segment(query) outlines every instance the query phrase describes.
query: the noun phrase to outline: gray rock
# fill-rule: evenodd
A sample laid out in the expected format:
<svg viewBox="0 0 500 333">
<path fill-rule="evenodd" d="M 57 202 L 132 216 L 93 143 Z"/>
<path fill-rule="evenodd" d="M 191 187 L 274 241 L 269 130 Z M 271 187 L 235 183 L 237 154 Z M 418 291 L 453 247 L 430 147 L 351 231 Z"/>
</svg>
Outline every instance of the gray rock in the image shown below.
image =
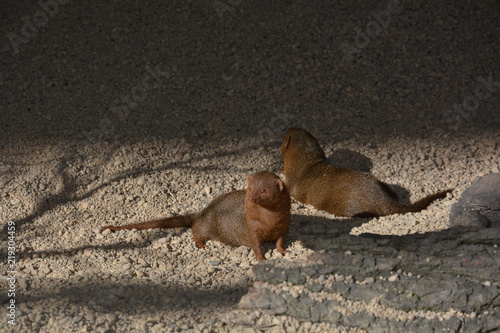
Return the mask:
<svg viewBox="0 0 500 333">
<path fill-rule="evenodd" d="M 288 271 L 287 281 L 295 285 L 301 285 L 305 283 L 306 281 L 306 277 L 300 273 L 299 267 L 294 267 Z"/>
<path fill-rule="evenodd" d="M 367 313 L 355 313 L 345 318 L 345 324 L 346 324 L 353 327 L 357 327 L 362 329 L 366 329 L 370 326 L 373 321 L 374 323 L 374 317 Z"/>
<path fill-rule="evenodd" d="M 390 330 L 391 324 L 389 320 L 385 318 L 376 318 L 374 322 L 370 325 L 370 332 L 375 333 L 381 333 L 390 332 Z"/>
<path fill-rule="evenodd" d="M 323 289 L 323 285 L 313 280 L 309 281 L 305 284 L 305 287 L 309 290 L 313 292 L 319 292 Z"/>
<path fill-rule="evenodd" d="M 375 298 L 379 296 L 379 291 L 374 289 L 374 287 L 369 285 L 367 286 L 360 286 L 358 285 L 354 287 L 356 288 L 352 288 L 352 292 L 350 294 L 350 298 L 354 300 L 362 300 L 366 302 L 368 302 Z"/>
<path fill-rule="evenodd" d="M 314 307 L 311 309 L 311 313 L 318 315 L 320 321 L 328 322 L 336 324 L 338 323 L 342 316 L 340 312 L 336 309 L 339 305 L 338 301 L 331 300 L 321 303 L 316 303 Z"/>
<path fill-rule="evenodd" d="M 311 255 L 309 265 L 300 268 L 292 263 L 272 260 L 260 263 L 254 267 L 253 271 L 257 279 L 272 284 L 284 283 L 303 284 L 308 291 L 297 297 L 286 290 L 266 290 L 252 291 L 239 302 L 250 309 L 260 309 L 276 314 L 285 314 L 302 320 L 314 322 L 325 322 L 364 329 L 371 332 L 472 332 L 493 331 L 499 327 L 497 318 L 500 304 L 498 267 L 500 263 L 497 245 L 500 238 L 500 228 L 487 229 L 479 227 L 471 228 L 449 228 L 439 232 L 398 236 L 364 234 L 360 236 L 344 235 L 332 237 L 328 234 L 303 236 L 302 240 L 312 248 L 322 250 Z M 382 306 L 402 311 L 430 311 L 441 312 L 453 309 L 467 313 L 482 313 L 466 321 L 455 317 L 442 321 L 436 318 L 401 321 L 392 318 L 382 318 L 363 312 L 357 312 L 350 315 L 342 315 L 339 311 L 340 304 L 334 301 L 318 302 L 308 292 L 326 294 L 333 293 L 342 295 L 345 299 L 369 304 L 376 298 Z M 379 274 L 383 279 L 373 278 Z M 365 281 L 361 285 L 354 281 Z"/>
<path fill-rule="evenodd" d="M 280 296 L 274 293 L 268 289 L 254 288 L 250 288 L 248 293 L 242 297 L 238 305 L 239 308 L 244 309 L 262 309 L 267 310 L 271 313 L 276 314 L 281 314 L 286 312 L 287 308 L 286 301 Z"/>
<path fill-rule="evenodd" d="M 283 295 L 287 303 L 288 309 L 287 314 L 298 318 L 304 320 L 309 320 L 315 322 L 319 321 L 319 314 L 311 311 L 316 302 L 312 298 L 302 296 L 298 298 L 296 298 L 290 295 Z"/>
<path fill-rule="evenodd" d="M 468 190 L 464 191 L 457 203 L 452 206 L 450 214 L 450 226 L 469 226 L 496 227 L 500 226 L 500 173 L 493 173 L 483 177 L 475 179 Z"/>
<path fill-rule="evenodd" d="M 447 320 L 443 321 L 436 319 L 435 318 L 432 322 L 432 328 L 433 328 L 435 332 L 459 332 L 459 330 L 461 326 L 461 320 L 458 318 L 452 318 Z"/>
</svg>

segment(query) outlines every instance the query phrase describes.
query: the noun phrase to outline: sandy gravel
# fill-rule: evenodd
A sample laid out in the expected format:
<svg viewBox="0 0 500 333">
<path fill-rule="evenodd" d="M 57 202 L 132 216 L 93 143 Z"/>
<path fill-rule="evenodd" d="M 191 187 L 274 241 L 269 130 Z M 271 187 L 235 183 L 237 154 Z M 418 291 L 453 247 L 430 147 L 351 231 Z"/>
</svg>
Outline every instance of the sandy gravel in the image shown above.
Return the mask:
<svg viewBox="0 0 500 333">
<path fill-rule="evenodd" d="M 205 250 L 196 249 L 189 230 L 98 232 L 103 225 L 135 223 L 162 216 L 189 213 L 205 207 L 218 193 L 245 188 L 247 174 L 263 170 L 274 171 L 282 165 L 280 142 L 287 126 L 301 126 L 317 136 L 331 163 L 374 173 L 380 180 L 392 184 L 402 199 L 412 201 L 450 187 L 454 192 L 423 212 L 372 219 L 342 219 L 294 202 L 287 254 L 282 260 L 304 261 L 312 251 L 300 245 L 300 224 L 314 217 L 349 225 L 353 234 L 368 232 L 400 235 L 446 229 L 450 207 L 476 177 L 500 170 L 500 26 L 498 1 L 466 1 L 430 3 L 423 1 L 330 1 L 271 3 L 260 1 L 165 1 L 120 1 L 68 2 L 43 9 L 36 1 L 3 1 L 0 5 L 0 223 L 2 227 L 0 277 L 9 287 L 7 222 L 15 221 L 15 297 L 8 296 L 7 287 L 0 295 L 0 332 L 119 332 L 238 331 L 244 326 L 226 325 L 221 316 L 233 308 L 253 282 L 254 254 L 247 248 L 230 248 L 211 241 Z M 291 317 L 265 318 L 269 330 L 295 332 L 345 331 L 349 328 L 301 323 Z M 16 327 L 6 321 L 10 300 L 14 298 Z M 282 257 L 268 245 L 266 257 Z"/>
</svg>

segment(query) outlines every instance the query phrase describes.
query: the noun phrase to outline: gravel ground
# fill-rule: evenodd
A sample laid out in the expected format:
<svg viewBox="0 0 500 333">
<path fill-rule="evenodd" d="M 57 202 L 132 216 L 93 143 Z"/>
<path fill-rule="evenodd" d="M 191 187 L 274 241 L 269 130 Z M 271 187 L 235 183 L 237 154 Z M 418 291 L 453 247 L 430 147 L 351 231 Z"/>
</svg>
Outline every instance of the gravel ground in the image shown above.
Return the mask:
<svg viewBox="0 0 500 333">
<path fill-rule="evenodd" d="M 7 0 L 0 5 L 0 222 L 3 229 L 1 277 L 8 286 L 9 271 L 15 269 L 15 298 L 2 291 L 0 331 L 39 332 L 231 331 L 245 328 L 236 324 L 225 324 L 223 314 L 231 311 L 253 283 L 254 254 L 247 248 L 230 248 L 211 241 L 206 249 L 196 249 L 190 230 L 99 232 L 100 227 L 110 224 L 125 224 L 199 210 L 220 193 L 245 188 L 247 174 L 281 167 L 280 143 L 286 127 L 301 126 L 316 135 L 332 163 L 371 172 L 382 181 L 392 184 L 402 199 L 412 201 L 446 188 L 455 189 L 448 197 L 419 213 L 369 219 L 342 219 L 294 202 L 287 254 L 282 260 L 302 262 L 313 252 L 298 241 L 302 222 L 326 217 L 352 227 L 351 233 L 407 234 L 447 229 L 449 208 L 476 177 L 500 170 L 500 61 L 500 3 L 496 1 L 448 1 L 435 4 L 424 1 L 330 1 L 271 3 L 260 1 L 169 1 L 167 5 L 151 1 L 92 1 L 63 3 Z M 291 317 L 262 317 L 262 328 L 291 331 L 358 331 L 353 329 L 300 322 Z M 8 267 L 8 221 L 15 222 L 15 267 Z M 7 323 L 7 306 L 14 298 L 16 327 Z M 266 257 L 282 257 L 268 245 Z"/>
</svg>

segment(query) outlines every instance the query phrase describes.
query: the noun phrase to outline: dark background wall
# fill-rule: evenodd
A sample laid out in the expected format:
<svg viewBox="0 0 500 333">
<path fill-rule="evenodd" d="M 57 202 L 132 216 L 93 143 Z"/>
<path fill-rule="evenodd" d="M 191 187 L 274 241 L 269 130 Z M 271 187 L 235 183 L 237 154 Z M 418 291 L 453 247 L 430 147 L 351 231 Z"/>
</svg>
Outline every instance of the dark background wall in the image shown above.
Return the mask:
<svg viewBox="0 0 500 333">
<path fill-rule="evenodd" d="M 424 137 L 435 131 L 443 131 L 458 137 L 465 131 L 499 133 L 500 49 L 500 3 L 496 1 L 440 1 L 436 3 L 424 1 L 282 1 L 270 4 L 266 1 L 73 1 L 55 6 L 56 1 L 46 1 L 43 7 L 36 1 L 1 1 L 0 11 L 0 144 L 57 140 L 106 140 L 141 139 L 149 136 L 174 137 L 217 142 L 229 137 L 267 136 L 278 141 L 287 126 L 303 126 L 316 133 L 340 140 L 356 135 L 367 141 L 390 136 Z"/>
</svg>

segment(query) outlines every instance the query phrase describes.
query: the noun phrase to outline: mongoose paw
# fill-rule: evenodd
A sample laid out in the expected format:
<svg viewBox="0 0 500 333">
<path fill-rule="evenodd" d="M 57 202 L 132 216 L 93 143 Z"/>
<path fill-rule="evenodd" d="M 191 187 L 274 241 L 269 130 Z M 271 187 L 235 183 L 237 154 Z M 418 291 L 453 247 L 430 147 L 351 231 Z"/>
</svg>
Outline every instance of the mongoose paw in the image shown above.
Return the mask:
<svg viewBox="0 0 500 333">
<path fill-rule="evenodd" d="M 206 243 L 205 245 L 202 241 L 198 240 L 195 240 L 197 248 L 201 249 L 206 247 Z"/>
<path fill-rule="evenodd" d="M 277 248 L 277 251 L 283 255 L 284 256 L 285 255 L 287 251 L 285 249 L 281 249 Z"/>
</svg>

